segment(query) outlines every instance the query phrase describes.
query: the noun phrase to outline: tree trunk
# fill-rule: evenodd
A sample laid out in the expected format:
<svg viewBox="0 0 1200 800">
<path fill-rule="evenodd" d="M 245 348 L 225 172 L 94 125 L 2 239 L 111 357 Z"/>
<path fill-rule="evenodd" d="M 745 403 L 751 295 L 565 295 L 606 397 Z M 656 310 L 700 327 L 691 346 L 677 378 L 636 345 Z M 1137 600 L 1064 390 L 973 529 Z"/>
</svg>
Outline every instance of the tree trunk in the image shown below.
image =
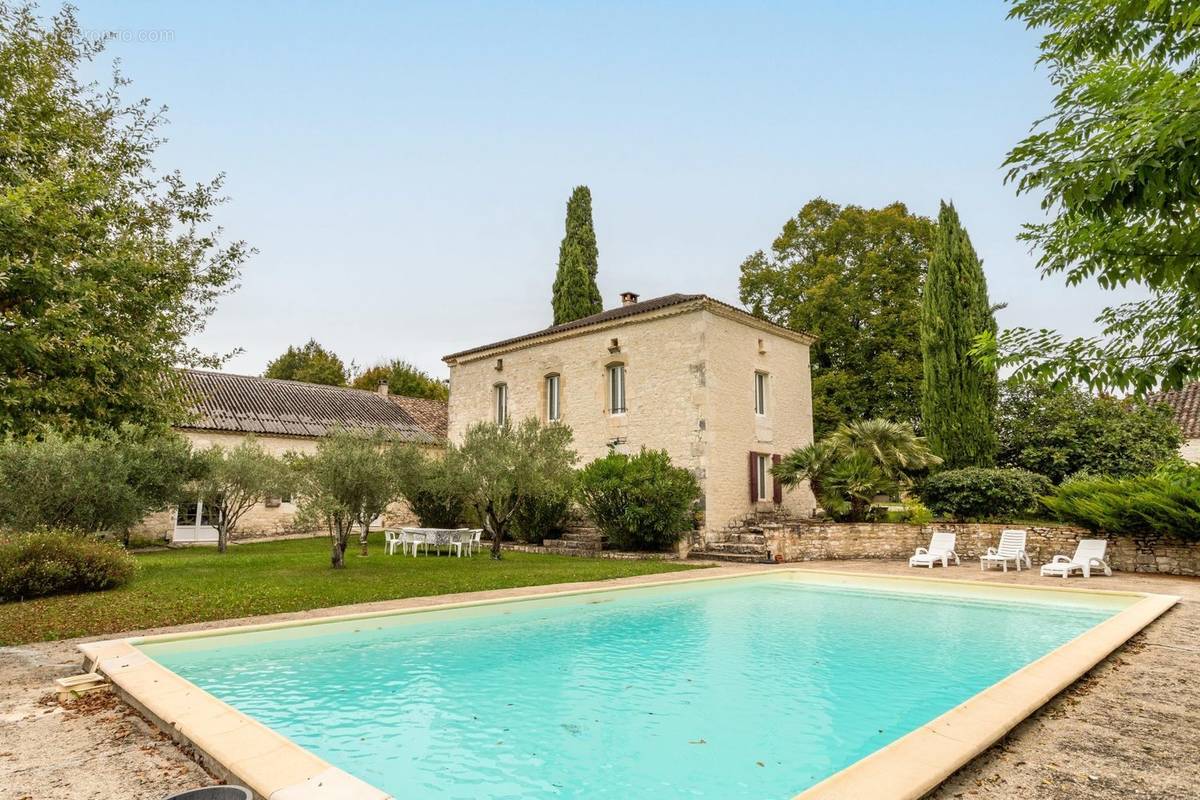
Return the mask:
<svg viewBox="0 0 1200 800">
<path fill-rule="evenodd" d="M 362 522 L 359 540 L 361 549 L 360 552 L 360 556 L 364 557 L 368 556 L 368 548 L 369 522 Z"/>
<path fill-rule="evenodd" d="M 339 546 L 336 536 L 331 536 L 332 543 L 331 562 L 332 568 L 337 569 L 344 568 L 344 551 Z"/>
<path fill-rule="evenodd" d="M 486 517 L 486 525 L 490 530 L 492 537 L 491 558 L 499 561 L 502 557 L 502 551 L 501 546 L 503 525 L 495 515 L 493 504 L 489 503 L 487 508 Z"/>
<path fill-rule="evenodd" d="M 218 553 L 224 553 L 227 551 L 228 537 L 228 528 L 223 522 L 219 522 L 217 527 L 218 533 Z"/>
</svg>

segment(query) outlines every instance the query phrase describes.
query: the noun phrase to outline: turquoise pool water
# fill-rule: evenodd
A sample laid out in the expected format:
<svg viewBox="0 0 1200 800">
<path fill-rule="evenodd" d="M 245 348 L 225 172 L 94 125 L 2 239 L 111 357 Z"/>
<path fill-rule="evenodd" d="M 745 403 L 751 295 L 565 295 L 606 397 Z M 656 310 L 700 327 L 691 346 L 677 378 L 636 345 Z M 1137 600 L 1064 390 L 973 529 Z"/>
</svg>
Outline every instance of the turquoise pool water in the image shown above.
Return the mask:
<svg viewBox="0 0 1200 800">
<path fill-rule="evenodd" d="M 586 798 L 597 800 L 644 798 L 767 798 L 783 800 L 921 725 L 1115 613 L 1123 603 L 1014 602 L 815 585 L 782 578 L 710 582 L 430 613 L 146 645 L 141 649 L 167 667 L 330 762 L 399 798 Z"/>
</svg>

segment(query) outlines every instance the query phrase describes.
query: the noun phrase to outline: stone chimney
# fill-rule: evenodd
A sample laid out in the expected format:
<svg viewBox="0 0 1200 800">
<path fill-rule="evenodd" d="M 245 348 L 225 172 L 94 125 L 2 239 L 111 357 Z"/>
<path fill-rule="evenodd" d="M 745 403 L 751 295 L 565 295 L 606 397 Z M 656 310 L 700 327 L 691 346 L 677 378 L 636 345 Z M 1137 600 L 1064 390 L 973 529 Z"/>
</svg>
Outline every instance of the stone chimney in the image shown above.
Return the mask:
<svg viewBox="0 0 1200 800">
<path fill-rule="evenodd" d="M 380 381 L 378 385 L 377 390 L 378 394 L 386 397 L 389 393 L 388 388 L 388 383 L 386 379 Z"/>
<path fill-rule="evenodd" d="M 639 294 L 632 292 L 622 292 L 620 296 L 621 300 L 622 306 L 628 306 L 638 303 Z"/>
</svg>

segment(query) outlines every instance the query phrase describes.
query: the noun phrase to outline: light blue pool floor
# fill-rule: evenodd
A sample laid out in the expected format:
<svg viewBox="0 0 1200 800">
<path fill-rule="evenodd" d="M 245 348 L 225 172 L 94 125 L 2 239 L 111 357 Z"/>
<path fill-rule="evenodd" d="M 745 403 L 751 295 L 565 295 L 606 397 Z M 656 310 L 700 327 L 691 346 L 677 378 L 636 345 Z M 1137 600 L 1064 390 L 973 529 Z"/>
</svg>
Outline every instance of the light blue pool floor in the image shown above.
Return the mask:
<svg viewBox="0 0 1200 800">
<path fill-rule="evenodd" d="M 264 642 L 224 636 L 203 641 L 202 650 L 155 644 L 145 649 L 162 664 L 341 768 L 400 798 L 591 798 L 787 798 L 915 728 L 1110 616 L 1115 611 L 1036 603 L 1005 603 L 826 588 L 785 581 L 749 581 L 673 589 L 664 593 L 619 592 L 574 600 L 572 607 L 504 606 L 484 617 L 415 622 L 331 633 L 310 626 L 299 639 Z"/>
</svg>

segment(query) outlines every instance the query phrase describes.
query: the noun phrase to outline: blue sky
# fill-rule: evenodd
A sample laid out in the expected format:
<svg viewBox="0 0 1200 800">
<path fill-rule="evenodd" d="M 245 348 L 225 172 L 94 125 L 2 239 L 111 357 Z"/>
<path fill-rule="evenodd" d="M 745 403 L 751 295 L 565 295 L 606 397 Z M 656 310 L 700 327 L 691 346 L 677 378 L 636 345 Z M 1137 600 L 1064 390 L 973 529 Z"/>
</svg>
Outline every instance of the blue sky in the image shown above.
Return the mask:
<svg viewBox="0 0 1200 800">
<path fill-rule="evenodd" d="M 999 322 L 1089 333 L 1095 311 L 1114 296 L 1040 279 L 1025 246 L 1014 240 L 1022 222 L 1039 218 L 1038 203 L 1003 184 L 1000 166 L 1007 151 L 1049 107 L 1051 87 L 1035 63 L 1037 35 L 1008 20 L 1000 0 L 942 0 L 761 3 L 207 3 L 83 2 L 78 13 L 86 30 L 119 32 L 108 53 L 119 57 L 136 93 L 171 108 L 159 164 L 198 180 L 225 171 L 230 202 L 219 214 L 229 234 L 258 247 L 237 293 L 225 299 L 197 344 L 213 352 L 244 348 L 227 369 L 255 374 L 288 345 L 313 337 L 359 365 L 401 356 L 440 376 L 444 353 L 545 326 L 566 198 L 576 183 L 591 186 L 600 254 L 600 287 L 608 307 L 627 289 L 648 297 L 673 292 L 704 292 L 736 303 L 739 264 L 746 255 L 769 244 L 787 218 L 814 196 L 872 207 L 899 200 L 918 213 L 935 215 L 940 197 L 954 200 L 985 264 L 993 301 L 1009 303 Z"/>
</svg>

